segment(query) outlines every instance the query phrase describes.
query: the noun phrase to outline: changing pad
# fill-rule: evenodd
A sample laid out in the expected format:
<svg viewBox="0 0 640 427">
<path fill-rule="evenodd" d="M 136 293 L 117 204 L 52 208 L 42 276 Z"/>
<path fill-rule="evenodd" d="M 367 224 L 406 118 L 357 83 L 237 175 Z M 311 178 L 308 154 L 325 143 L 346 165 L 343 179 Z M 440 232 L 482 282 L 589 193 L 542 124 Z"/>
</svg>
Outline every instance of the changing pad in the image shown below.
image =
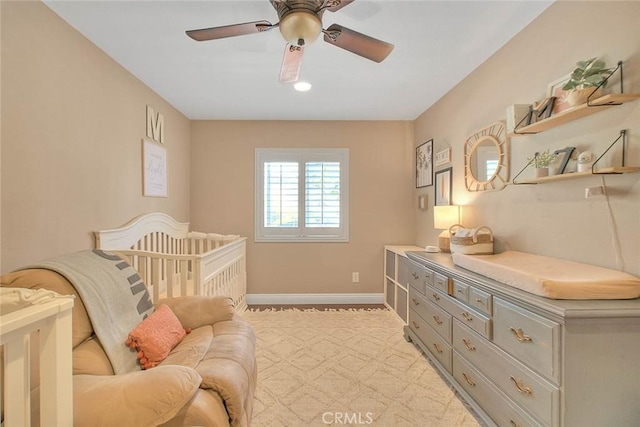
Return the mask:
<svg viewBox="0 0 640 427">
<path fill-rule="evenodd" d="M 538 295 L 553 299 L 574 299 L 578 300 L 595 299 L 631 299 L 640 297 L 640 278 L 619 271 L 596 266 L 533 254 L 515 251 L 508 251 L 493 255 L 466 255 L 453 252 L 452 257 L 454 264 L 513 287 Z"/>
</svg>

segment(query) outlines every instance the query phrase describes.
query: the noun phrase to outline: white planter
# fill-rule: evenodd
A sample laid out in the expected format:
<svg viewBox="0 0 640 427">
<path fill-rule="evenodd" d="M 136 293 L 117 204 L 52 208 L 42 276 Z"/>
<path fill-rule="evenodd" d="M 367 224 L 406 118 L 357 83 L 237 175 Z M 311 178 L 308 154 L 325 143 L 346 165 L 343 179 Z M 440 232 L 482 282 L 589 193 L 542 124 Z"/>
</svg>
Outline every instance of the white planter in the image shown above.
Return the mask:
<svg viewBox="0 0 640 427">
<path fill-rule="evenodd" d="M 582 172 L 591 171 L 592 167 L 592 163 L 584 164 L 580 164 L 580 162 L 577 166 L 577 170 L 578 172 Z"/>
<path fill-rule="evenodd" d="M 549 169 L 546 167 L 542 168 L 535 168 L 535 176 L 536 178 L 545 177 L 549 175 Z"/>
</svg>

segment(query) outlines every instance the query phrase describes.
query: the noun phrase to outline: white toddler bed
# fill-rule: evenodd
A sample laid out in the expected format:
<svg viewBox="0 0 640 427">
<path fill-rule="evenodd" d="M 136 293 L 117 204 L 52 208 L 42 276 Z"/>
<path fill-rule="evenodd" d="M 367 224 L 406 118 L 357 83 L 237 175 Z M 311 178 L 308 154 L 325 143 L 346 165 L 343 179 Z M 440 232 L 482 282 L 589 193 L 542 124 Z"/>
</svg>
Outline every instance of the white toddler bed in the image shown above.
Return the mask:
<svg viewBox="0 0 640 427">
<path fill-rule="evenodd" d="M 228 296 L 232 298 L 237 312 L 241 314 L 246 308 L 246 237 L 189 231 L 189 223 L 180 223 L 164 213 L 150 213 L 138 217 L 120 228 L 95 232 L 96 248 L 117 253 L 125 258 L 137 271 L 148 288 L 153 302 L 157 301 L 161 298 L 191 295 Z"/>
</svg>

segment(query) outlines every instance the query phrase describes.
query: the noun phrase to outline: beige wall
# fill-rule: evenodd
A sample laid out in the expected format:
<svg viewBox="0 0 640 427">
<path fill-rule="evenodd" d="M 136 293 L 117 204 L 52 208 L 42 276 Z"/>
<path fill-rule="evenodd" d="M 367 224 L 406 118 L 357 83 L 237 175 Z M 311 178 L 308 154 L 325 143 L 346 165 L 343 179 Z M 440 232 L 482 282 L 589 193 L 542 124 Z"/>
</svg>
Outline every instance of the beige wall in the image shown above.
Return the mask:
<svg viewBox="0 0 640 427">
<path fill-rule="evenodd" d="M 189 221 L 189 158 L 190 124 L 186 118 L 72 28 L 40 2 L 6 2 L 1 3 L 2 82 L 1 235 L 1 270 L 5 272 L 47 257 L 93 247 L 92 231 L 119 226 L 142 213 L 152 211 L 167 212 L 182 221 Z M 165 116 L 166 145 L 168 152 L 169 198 L 141 197 L 141 139 L 145 136 L 146 105 L 150 105 Z"/>
<path fill-rule="evenodd" d="M 504 116 L 507 105 L 543 98 L 547 83 L 567 73 L 577 60 L 600 54 L 611 64 L 625 59 L 626 92 L 640 92 L 640 2 L 558 2 L 414 122 L 249 122 L 189 121 L 39 2 L 0 2 L 2 32 L 0 200 L 0 271 L 5 272 L 46 257 L 93 246 L 92 230 L 117 226 L 143 212 L 164 211 L 182 221 L 191 221 L 195 229 L 249 235 L 249 292 L 254 293 L 296 293 L 381 292 L 383 244 L 435 244 L 437 232 L 432 229 L 433 188 L 414 190 L 414 146 L 433 137 L 436 151 L 448 145 L 453 148 L 454 202 L 465 206 L 463 222 L 468 226 L 488 224 L 507 247 L 612 267 L 619 265 L 611 233 L 618 237 L 623 269 L 640 276 L 640 174 L 605 177 L 615 228 L 610 225 L 605 198 L 584 200 L 584 187 L 600 185 L 599 177 L 535 186 L 512 186 L 495 193 L 472 194 L 465 191 L 462 172 L 462 142 L 474 131 Z M 348 147 L 351 154 L 351 242 L 344 244 L 253 244 L 254 148 L 295 146 Z M 512 176 L 536 150 L 571 145 L 600 152 L 625 128 L 629 130 L 628 164 L 640 165 L 640 100 L 535 136 L 512 139 Z M 165 114 L 169 169 L 169 198 L 146 198 L 141 195 L 140 139 L 145 135 L 145 105 Z M 429 210 L 417 211 L 416 194 L 429 193 Z M 351 285 L 351 271 L 360 271 L 361 285 Z"/>
<path fill-rule="evenodd" d="M 309 293 L 378 293 L 382 291 L 383 249 L 384 244 L 410 244 L 415 233 L 412 214 L 417 205 L 413 197 L 414 179 L 412 122 L 363 122 L 193 121 L 192 125 L 191 170 L 191 218 L 193 229 L 237 233 L 248 236 L 248 292 L 254 294 Z M 254 152 L 258 148 L 290 147 L 333 147 L 348 148 L 350 152 L 350 243 L 254 243 Z M 360 284 L 351 284 L 351 272 L 360 272 Z"/>
<path fill-rule="evenodd" d="M 506 107 L 511 104 L 527 104 L 544 97 L 547 84 L 571 71 L 576 61 L 600 55 L 611 66 L 619 60 L 625 61 L 625 92 L 640 93 L 640 2 L 557 2 L 437 103 L 415 121 L 416 144 L 434 137 L 436 151 L 448 145 L 453 146 L 453 203 L 465 206 L 463 222 L 466 226 L 489 225 L 505 246 L 514 249 L 585 262 L 612 268 L 621 268 L 635 275 L 640 275 L 640 174 L 586 178 L 533 186 L 510 186 L 500 192 L 488 193 L 470 193 L 465 190 L 463 176 L 463 143 L 468 135 L 496 120 L 504 118 Z M 538 135 L 511 139 L 512 178 L 536 151 L 572 146 L 601 153 L 617 138 L 621 129 L 628 129 L 627 165 L 640 165 L 640 100 L 568 124 Z M 432 210 L 416 213 L 417 229 L 416 241 L 421 244 L 436 242 L 437 232 L 432 229 Z M 609 219 L 609 211 L 605 197 L 584 200 L 584 187 L 600 186 L 603 178 L 608 192 L 613 222 Z M 613 242 L 617 236 L 619 244 Z"/>
</svg>

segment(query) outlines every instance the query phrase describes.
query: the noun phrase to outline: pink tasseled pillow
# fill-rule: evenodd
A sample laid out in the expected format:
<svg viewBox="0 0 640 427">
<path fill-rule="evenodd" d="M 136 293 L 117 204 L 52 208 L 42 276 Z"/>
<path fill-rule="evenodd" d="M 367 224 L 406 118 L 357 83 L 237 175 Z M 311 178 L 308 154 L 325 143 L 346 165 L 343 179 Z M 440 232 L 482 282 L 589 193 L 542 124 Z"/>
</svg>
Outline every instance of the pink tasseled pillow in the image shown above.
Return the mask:
<svg viewBox="0 0 640 427">
<path fill-rule="evenodd" d="M 130 332 L 125 344 L 131 348 L 137 350 L 137 355 L 142 369 L 148 369 L 154 367 L 160 362 L 166 358 L 170 352 L 184 337 L 190 331 L 186 331 L 182 326 L 179 320 L 168 306 L 162 304 L 157 310 L 140 323 L 134 330 Z"/>
</svg>

